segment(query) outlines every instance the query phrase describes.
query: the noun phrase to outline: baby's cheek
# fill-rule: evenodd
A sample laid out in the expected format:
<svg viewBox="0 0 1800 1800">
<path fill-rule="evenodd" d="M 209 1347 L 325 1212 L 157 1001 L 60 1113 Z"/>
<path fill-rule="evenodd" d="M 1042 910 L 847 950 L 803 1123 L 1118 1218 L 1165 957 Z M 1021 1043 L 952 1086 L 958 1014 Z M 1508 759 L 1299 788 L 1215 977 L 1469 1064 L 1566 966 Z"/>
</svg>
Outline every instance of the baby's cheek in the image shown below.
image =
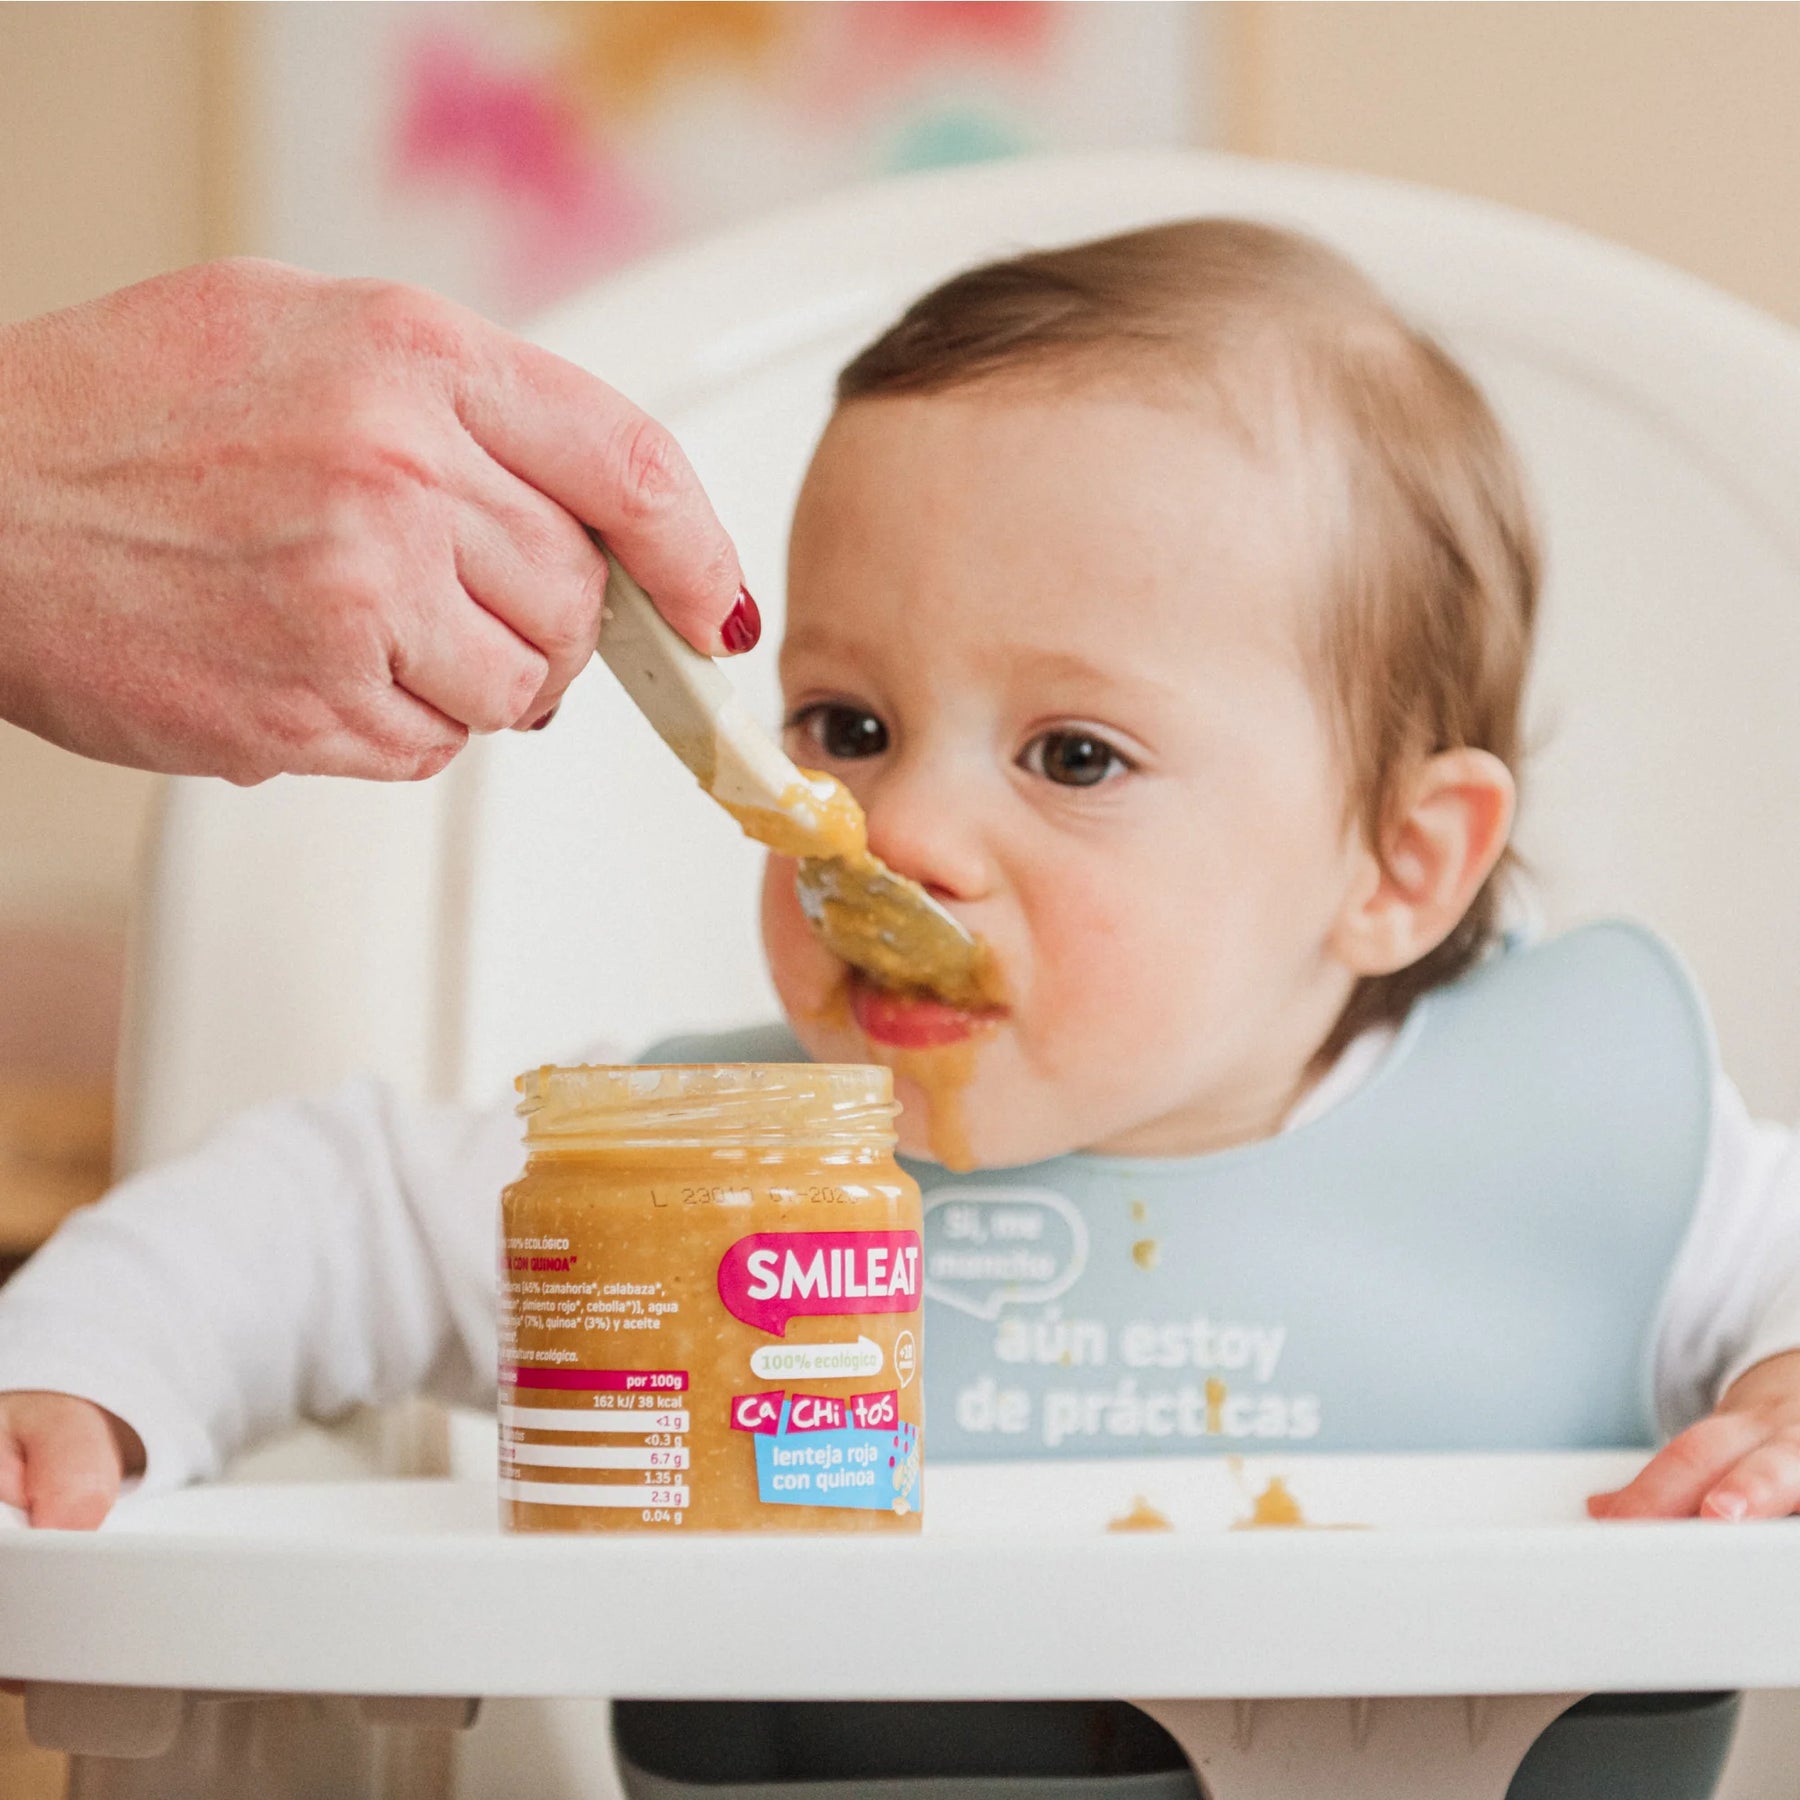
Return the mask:
<svg viewBox="0 0 1800 1800">
<path fill-rule="evenodd" d="M 817 1055 L 826 1035 L 818 1030 L 819 1022 L 835 1013 L 844 973 L 843 965 L 825 949 L 811 929 L 800 906 L 794 882 L 794 863 L 789 859 L 772 856 L 765 863 L 761 907 L 762 938 L 769 971 L 789 1022 L 808 1049 Z"/>
<path fill-rule="evenodd" d="M 1055 1048 L 1083 1061 L 1101 1047 L 1151 1045 L 1180 1034 L 1178 993 L 1191 967 L 1182 950 L 1192 951 L 1185 920 L 1162 917 L 1110 886 L 1097 890 L 1065 882 L 1059 902 L 1036 930 L 1036 961 L 1046 1024 L 1052 1028 Z"/>
</svg>

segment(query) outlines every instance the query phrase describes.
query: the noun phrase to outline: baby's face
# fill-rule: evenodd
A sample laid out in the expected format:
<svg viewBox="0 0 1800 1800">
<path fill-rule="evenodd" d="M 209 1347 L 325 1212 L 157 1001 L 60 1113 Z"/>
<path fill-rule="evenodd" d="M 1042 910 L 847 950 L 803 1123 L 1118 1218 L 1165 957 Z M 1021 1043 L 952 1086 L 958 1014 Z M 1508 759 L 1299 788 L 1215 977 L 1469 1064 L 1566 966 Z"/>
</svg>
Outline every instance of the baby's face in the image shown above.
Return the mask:
<svg viewBox="0 0 1800 1800">
<path fill-rule="evenodd" d="M 893 1060 L 892 1050 L 973 1039 L 966 1117 L 976 1162 L 1027 1162 L 1076 1148 L 1162 1156 L 1209 1149 L 1274 1130 L 1353 985 L 1329 940 L 1360 865 L 1328 718 L 1302 650 L 1321 604 L 1295 484 L 1258 465 L 1236 441 L 1191 415 L 1105 394 L 1048 396 L 996 383 L 947 395 L 861 400 L 831 423 L 804 488 L 793 531 L 782 675 L 791 754 L 847 783 L 866 810 L 874 853 L 923 885 L 995 950 L 1010 1004 L 987 1021 L 870 991 L 816 941 L 797 906 L 791 861 L 772 858 L 763 895 L 765 944 L 780 997 L 810 1054 L 825 1061 Z M 902 1079 L 902 1148 L 927 1154 L 925 1095 Z"/>
</svg>

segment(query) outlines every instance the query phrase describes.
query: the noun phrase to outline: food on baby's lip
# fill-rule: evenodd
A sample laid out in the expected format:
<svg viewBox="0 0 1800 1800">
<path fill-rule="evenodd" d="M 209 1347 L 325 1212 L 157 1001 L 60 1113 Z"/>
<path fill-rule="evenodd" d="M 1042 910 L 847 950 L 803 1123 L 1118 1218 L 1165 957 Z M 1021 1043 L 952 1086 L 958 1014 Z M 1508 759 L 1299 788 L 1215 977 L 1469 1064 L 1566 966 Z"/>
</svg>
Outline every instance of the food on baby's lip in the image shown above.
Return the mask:
<svg viewBox="0 0 1800 1800">
<path fill-rule="evenodd" d="M 900 1079 L 913 1083 L 924 1096 L 928 1144 L 932 1157 L 947 1170 L 962 1172 L 975 1167 L 962 1096 L 973 1074 L 977 1041 L 970 1039 L 961 1043 L 922 1049 L 899 1049 L 873 1044 L 871 1053 Z"/>
<path fill-rule="evenodd" d="M 896 1049 L 921 1050 L 952 1046 L 989 1033 L 1005 1016 L 998 1010 L 975 1010 L 951 1004 L 916 989 L 895 989 L 878 984 L 857 971 L 848 984 L 849 1009 L 857 1025 L 872 1042 Z"/>
<path fill-rule="evenodd" d="M 894 1105 L 887 1071 L 845 1064 L 545 1068 L 520 1078 L 529 1157 L 525 1174 L 503 1194 L 500 1487 L 503 1523 L 512 1530 L 917 1530 L 920 1522 L 922 1281 L 919 1190 L 892 1160 Z"/>
<path fill-rule="evenodd" d="M 933 1158 L 949 1170 L 962 1171 L 975 1166 L 961 1097 L 974 1073 L 977 1046 L 1003 1021 L 1003 1012 L 974 1013 L 921 993 L 889 991 L 854 970 L 842 991 L 848 1012 L 867 1042 L 871 1058 L 892 1069 L 897 1079 L 912 1082 L 924 1099 L 928 1145 Z"/>
<path fill-rule="evenodd" d="M 1131 1509 L 1126 1513 L 1109 1521 L 1107 1527 L 1108 1532 L 1136 1532 L 1173 1530 L 1172 1522 L 1141 1494 L 1133 1497 Z"/>
<path fill-rule="evenodd" d="M 973 1075 L 975 1042 L 998 1024 L 998 1015 L 976 1021 L 974 1026 L 942 1041 L 908 1043 L 916 1034 L 898 1028 L 889 1030 L 882 1021 L 905 1017 L 918 1007 L 944 1007 L 921 996 L 883 995 L 855 971 L 848 972 L 806 1017 L 834 1029 L 854 1025 L 862 1031 L 871 1058 L 892 1070 L 897 1079 L 911 1082 L 923 1099 L 928 1147 L 933 1158 L 946 1168 L 961 1171 L 974 1166 L 962 1105 L 962 1092 Z"/>
</svg>

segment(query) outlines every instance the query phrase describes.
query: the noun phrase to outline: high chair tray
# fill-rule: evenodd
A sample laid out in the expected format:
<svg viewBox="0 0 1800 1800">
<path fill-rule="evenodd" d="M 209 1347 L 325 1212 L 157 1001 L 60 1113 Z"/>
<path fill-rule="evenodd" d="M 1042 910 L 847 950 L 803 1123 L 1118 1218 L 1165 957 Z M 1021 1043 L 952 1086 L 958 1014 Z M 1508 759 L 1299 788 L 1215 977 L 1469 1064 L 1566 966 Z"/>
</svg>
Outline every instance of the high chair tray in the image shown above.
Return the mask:
<svg viewBox="0 0 1800 1800">
<path fill-rule="evenodd" d="M 214 1487 L 125 1502 L 98 1535 L 0 1530 L 0 1677 L 141 1687 L 298 1693 L 779 1698 L 1416 1695 L 1800 1685 L 1800 1534 L 1792 1523 L 1593 1525 L 1581 1500 L 1631 1474 L 1639 1456 L 1313 1457 L 930 1467 L 925 1536 L 502 1536 L 491 1483 L 443 1481 Z M 1312 1524 L 1364 1529 L 1233 1530 L 1278 1475 Z M 1111 1533 L 1109 1521 L 1153 1511 L 1171 1528 Z"/>
</svg>

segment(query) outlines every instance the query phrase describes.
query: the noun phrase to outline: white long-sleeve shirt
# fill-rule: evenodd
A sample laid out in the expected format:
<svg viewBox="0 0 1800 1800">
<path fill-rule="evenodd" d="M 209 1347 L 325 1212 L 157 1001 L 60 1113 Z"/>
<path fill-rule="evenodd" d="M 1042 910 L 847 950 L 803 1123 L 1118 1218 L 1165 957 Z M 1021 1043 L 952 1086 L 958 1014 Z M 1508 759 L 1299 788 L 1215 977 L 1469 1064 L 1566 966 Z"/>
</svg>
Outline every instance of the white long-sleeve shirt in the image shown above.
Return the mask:
<svg viewBox="0 0 1800 1800">
<path fill-rule="evenodd" d="M 161 1488 L 214 1474 L 235 1451 L 293 1424 L 420 1392 L 463 1404 L 492 1405 L 495 1385 L 496 1197 L 522 1166 L 519 1126 L 508 1104 L 483 1111 L 404 1100 L 374 1081 L 356 1081 L 320 1101 L 272 1103 L 244 1115 L 192 1155 L 126 1181 L 100 1204 L 75 1215 L 0 1293 L 0 1390 L 48 1389 L 87 1397 L 130 1423 L 146 1446 L 146 1486 Z M 1721 1078 L 1714 1094 L 1712 1147 L 1702 1192 L 1665 1296 L 1654 1353 L 1659 1420 L 1670 1433 L 1704 1414 L 1737 1375 L 1770 1355 L 1800 1347 L 1800 1135 L 1752 1120 L 1735 1088 Z M 1383 1028 L 1356 1040 L 1286 1122 L 1288 1128 L 1314 1118 L 1362 1085 L 1386 1053 L 1394 1032 Z"/>
</svg>

